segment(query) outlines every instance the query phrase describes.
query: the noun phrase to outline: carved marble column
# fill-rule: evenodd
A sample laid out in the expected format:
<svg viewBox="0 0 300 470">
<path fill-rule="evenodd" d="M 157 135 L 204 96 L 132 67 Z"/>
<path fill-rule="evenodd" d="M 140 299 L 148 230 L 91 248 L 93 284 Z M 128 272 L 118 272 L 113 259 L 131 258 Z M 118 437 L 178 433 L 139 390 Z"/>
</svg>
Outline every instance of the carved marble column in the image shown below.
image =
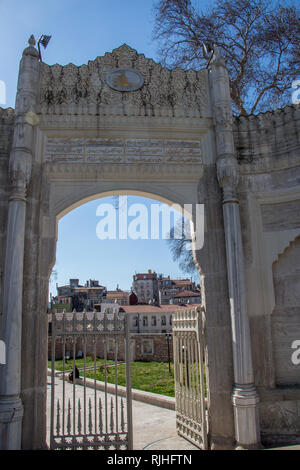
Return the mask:
<svg viewBox="0 0 300 470">
<path fill-rule="evenodd" d="M 244 448 L 254 448 L 260 445 L 260 438 L 258 408 L 258 396 L 254 384 L 249 321 L 247 310 L 247 303 L 244 272 L 244 262 L 238 197 L 237 193 L 238 175 L 238 168 L 232 130 L 232 108 L 230 94 L 228 74 L 222 57 L 216 47 L 210 71 L 210 85 L 216 135 L 217 171 L 218 180 L 223 192 L 223 212 L 227 262 L 228 284 L 231 318 L 234 377 L 234 386 L 232 398 L 234 410 L 235 430 L 237 447 Z"/>
<path fill-rule="evenodd" d="M 2 337 L 6 345 L 7 356 L 5 365 L 0 365 L 0 450 L 21 449 L 21 437 L 23 406 L 20 398 L 21 380 L 21 347 L 22 313 L 23 273 L 24 245 L 26 209 L 26 193 L 31 175 L 32 160 L 33 126 L 38 122 L 34 111 L 37 100 L 39 77 L 39 55 L 35 47 L 35 39 L 31 36 L 28 47 L 24 50 L 20 65 L 15 115 L 15 127 L 11 154 L 9 164 L 9 173 L 11 180 L 11 193 L 9 198 L 7 236 L 4 273 Z"/>
</svg>

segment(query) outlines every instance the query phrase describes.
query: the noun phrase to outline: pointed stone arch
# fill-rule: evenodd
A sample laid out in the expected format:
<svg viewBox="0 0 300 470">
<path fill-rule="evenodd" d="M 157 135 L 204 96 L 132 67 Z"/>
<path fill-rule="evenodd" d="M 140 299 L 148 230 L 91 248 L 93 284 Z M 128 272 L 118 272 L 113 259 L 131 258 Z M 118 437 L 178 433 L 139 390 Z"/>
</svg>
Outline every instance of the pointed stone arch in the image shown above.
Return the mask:
<svg viewBox="0 0 300 470">
<path fill-rule="evenodd" d="M 297 236 L 284 250 L 273 264 L 273 277 L 275 297 L 275 307 L 272 314 L 272 322 L 273 350 L 275 366 L 275 380 L 277 385 L 292 386 L 300 384 L 299 369 L 291 360 L 293 351 L 292 346 L 294 342 L 299 339 L 300 325 L 300 236 Z"/>
</svg>

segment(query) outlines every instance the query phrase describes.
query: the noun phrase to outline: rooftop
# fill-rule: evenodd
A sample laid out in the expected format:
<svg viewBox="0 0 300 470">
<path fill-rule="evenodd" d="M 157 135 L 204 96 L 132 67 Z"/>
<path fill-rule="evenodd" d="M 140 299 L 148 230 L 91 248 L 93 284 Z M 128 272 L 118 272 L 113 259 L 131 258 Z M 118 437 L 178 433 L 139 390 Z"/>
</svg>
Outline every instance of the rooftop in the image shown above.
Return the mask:
<svg viewBox="0 0 300 470">
<path fill-rule="evenodd" d="M 198 292 L 192 291 L 182 291 L 174 296 L 174 298 L 183 297 L 197 297 L 201 296 L 201 291 L 196 291 Z"/>
<path fill-rule="evenodd" d="M 191 305 L 189 304 L 175 305 L 162 305 L 158 306 L 152 305 L 148 304 L 150 305 L 140 305 L 122 306 L 120 309 L 121 312 L 130 313 L 154 313 L 158 314 L 163 313 L 171 313 L 176 311 L 187 307 L 191 307 Z M 193 307 L 202 304 L 198 303 L 200 304 L 193 304 Z"/>
<path fill-rule="evenodd" d="M 151 279 L 155 279 L 157 278 L 157 274 L 155 273 L 138 273 L 140 274 L 135 274 L 134 277 L 135 280 L 140 280 Z"/>
</svg>

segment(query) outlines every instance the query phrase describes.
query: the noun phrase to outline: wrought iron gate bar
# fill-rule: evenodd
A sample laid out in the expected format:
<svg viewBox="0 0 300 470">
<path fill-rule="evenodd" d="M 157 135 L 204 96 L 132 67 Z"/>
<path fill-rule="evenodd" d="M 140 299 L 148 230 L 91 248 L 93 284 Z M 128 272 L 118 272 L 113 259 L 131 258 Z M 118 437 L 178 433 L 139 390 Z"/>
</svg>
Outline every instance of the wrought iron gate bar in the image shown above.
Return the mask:
<svg viewBox="0 0 300 470">
<path fill-rule="evenodd" d="M 173 333 L 175 384 L 176 406 L 176 424 L 178 433 L 195 444 L 198 448 L 207 449 L 207 431 L 204 376 L 203 370 L 204 364 L 204 338 L 203 307 L 197 307 L 182 309 L 174 313 L 173 322 Z"/>
<path fill-rule="evenodd" d="M 115 449 L 132 449 L 132 420 L 130 364 L 129 347 L 129 335 L 128 318 L 122 314 L 103 312 L 74 312 L 53 313 L 49 315 L 52 326 L 52 341 L 51 352 L 52 356 L 51 389 L 50 449 L 102 449 L 106 450 Z M 119 400 L 118 385 L 118 350 L 120 334 L 124 339 L 125 362 L 126 368 L 126 382 L 127 392 L 126 397 L 127 411 L 125 419 L 125 408 L 123 399 Z M 108 355 L 108 345 L 112 351 L 113 362 L 108 365 L 115 368 L 115 377 L 114 397 L 108 398 L 107 379 Z M 103 400 L 97 390 L 97 358 L 100 353 L 104 361 L 105 386 Z M 55 372 L 56 348 L 57 343 L 61 344 L 62 366 L 62 372 L 59 378 Z M 77 380 L 76 373 L 79 369 L 75 366 L 78 355 L 78 343 L 82 349 L 83 366 L 80 370 L 83 374 L 83 378 Z M 93 375 L 93 390 L 87 395 L 86 373 L 89 369 Z M 62 382 L 62 395 L 55 399 L 55 379 Z M 88 348 L 93 357 L 93 366 L 88 368 L 86 363 Z M 67 375 L 73 372 L 72 385 L 66 385 Z M 66 370 L 66 363 L 72 356 L 72 370 Z"/>
</svg>

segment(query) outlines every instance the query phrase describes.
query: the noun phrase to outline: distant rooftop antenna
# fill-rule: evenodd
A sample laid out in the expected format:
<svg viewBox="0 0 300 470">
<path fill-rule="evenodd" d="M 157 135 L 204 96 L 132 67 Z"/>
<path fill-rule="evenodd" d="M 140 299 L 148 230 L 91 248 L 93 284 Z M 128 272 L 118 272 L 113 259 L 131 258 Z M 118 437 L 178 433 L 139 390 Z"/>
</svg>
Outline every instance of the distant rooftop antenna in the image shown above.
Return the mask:
<svg viewBox="0 0 300 470">
<path fill-rule="evenodd" d="M 41 44 L 42 44 L 45 50 L 52 36 L 50 35 L 51 36 L 46 35 L 42 35 L 38 40 L 38 48 L 40 60 L 41 62 L 42 60 L 40 45 Z"/>
</svg>

